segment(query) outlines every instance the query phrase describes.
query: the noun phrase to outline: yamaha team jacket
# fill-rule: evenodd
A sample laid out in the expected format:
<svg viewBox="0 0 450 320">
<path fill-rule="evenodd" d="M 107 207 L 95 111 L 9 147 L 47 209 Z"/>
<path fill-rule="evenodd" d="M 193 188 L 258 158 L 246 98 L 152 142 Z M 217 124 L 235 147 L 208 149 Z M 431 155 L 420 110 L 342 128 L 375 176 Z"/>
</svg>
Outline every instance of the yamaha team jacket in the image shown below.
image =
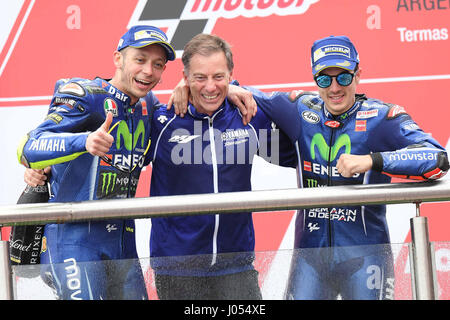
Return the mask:
<svg viewBox="0 0 450 320">
<path fill-rule="evenodd" d="M 188 111 L 184 118 L 175 115 L 173 111 L 162 108 L 155 111 L 152 124 L 152 143 L 150 154 L 153 166 L 151 185 L 151 196 L 181 195 L 243 191 L 251 190 L 251 173 L 253 156 L 258 152 L 263 158 L 274 157 L 278 150 L 271 148 L 270 138 L 275 139 L 271 127 L 271 122 L 262 112 L 258 112 L 248 125 L 244 126 L 238 109 L 225 100 L 224 104 L 211 116 L 198 113 L 192 105 L 188 105 Z M 228 274 L 252 269 L 255 241 L 252 214 L 248 212 L 241 213 L 200 215 L 163 218 L 153 218 L 150 243 L 151 263 L 156 272 L 163 274 L 186 276 L 199 276 Z"/>
<path fill-rule="evenodd" d="M 130 97 L 99 77 L 94 80 L 74 78 L 61 80 L 56 83 L 55 90 L 46 118 L 38 127 L 27 134 L 18 149 L 18 160 L 27 167 L 39 169 L 52 166 L 50 181 L 53 196 L 49 202 L 69 202 L 101 199 L 134 197 L 141 169 L 145 164 L 145 152 L 150 142 L 150 117 L 154 105 L 160 103 L 151 92 L 134 105 L 130 105 Z M 107 112 L 113 112 L 113 121 L 110 127 L 114 142 L 108 155 L 114 166 L 88 153 L 85 148 L 87 136 L 100 127 L 105 120 Z M 76 228 L 69 233 L 71 238 L 66 241 L 80 242 L 85 246 L 89 239 L 102 246 L 99 232 L 94 239 L 89 233 L 95 224 L 107 237 L 113 230 L 121 234 L 122 221 L 112 220 L 98 222 L 66 224 L 65 230 Z M 135 232 L 131 228 L 126 231 Z"/>
<path fill-rule="evenodd" d="M 402 107 L 367 98 L 363 95 L 357 95 L 355 104 L 346 112 L 339 116 L 334 116 L 325 109 L 323 101 L 318 94 L 310 92 L 273 93 L 269 96 L 253 88 L 247 88 L 252 91 L 259 107 L 265 113 L 287 134 L 295 146 L 297 155 L 298 179 L 300 187 L 316 187 L 363 184 L 389 183 L 393 177 L 421 180 L 429 180 L 441 178 L 449 168 L 445 149 L 430 135 L 423 132 Z M 385 215 L 386 205 L 368 205 L 366 206 L 347 206 L 299 210 L 296 221 L 295 248 L 367 245 L 389 243 L 390 239 Z M 336 165 L 339 156 L 344 153 L 363 155 L 371 154 L 374 162 L 372 170 L 363 174 L 357 174 L 350 178 L 343 177 L 337 172 Z M 361 253 L 357 249 L 348 251 L 354 256 L 368 254 L 361 247 Z"/>
</svg>

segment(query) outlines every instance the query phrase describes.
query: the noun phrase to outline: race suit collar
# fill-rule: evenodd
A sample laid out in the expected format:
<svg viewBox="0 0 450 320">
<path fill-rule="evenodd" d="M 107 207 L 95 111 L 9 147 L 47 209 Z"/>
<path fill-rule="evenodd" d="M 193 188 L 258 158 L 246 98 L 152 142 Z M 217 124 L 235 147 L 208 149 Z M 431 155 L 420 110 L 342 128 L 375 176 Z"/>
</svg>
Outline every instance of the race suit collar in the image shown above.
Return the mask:
<svg viewBox="0 0 450 320">
<path fill-rule="evenodd" d="M 355 97 L 355 102 L 352 107 L 345 112 L 339 115 L 334 115 L 329 112 L 324 105 L 323 109 L 324 109 L 325 116 L 330 119 L 341 121 L 344 121 L 350 117 L 353 113 L 359 109 L 362 100 L 366 99 L 365 95 L 356 94 Z"/>
</svg>

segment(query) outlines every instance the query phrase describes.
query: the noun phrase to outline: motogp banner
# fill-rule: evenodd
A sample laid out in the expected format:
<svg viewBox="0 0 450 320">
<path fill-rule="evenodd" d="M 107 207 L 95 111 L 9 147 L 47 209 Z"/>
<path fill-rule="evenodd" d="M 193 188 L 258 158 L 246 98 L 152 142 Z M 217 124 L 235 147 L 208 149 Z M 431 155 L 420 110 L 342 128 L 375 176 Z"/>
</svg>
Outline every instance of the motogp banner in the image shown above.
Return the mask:
<svg viewBox="0 0 450 320">
<path fill-rule="evenodd" d="M 168 63 L 160 84 L 153 90 L 162 102 L 167 102 L 171 91 L 182 77 L 181 56 L 184 44 L 197 33 L 213 33 L 225 38 L 232 46 L 235 63 L 233 77 L 243 85 L 251 85 L 266 91 L 315 90 L 310 63 L 310 47 L 315 40 L 330 35 L 346 35 L 354 42 L 359 53 L 362 80 L 358 92 L 388 102 L 400 105 L 408 112 L 424 131 L 433 135 L 442 145 L 447 146 L 450 134 L 447 124 L 450 107 L 446 94 L 450 85 L 450 0 L 169 0 L 16 0 L 2 2 L 0 13 L 0 125 L 3 172 L 4 177 L 0 185 L 0 205 L 14 204 L 24 187 L 23 170 L 16 158 L 16 148 L 21 137 L 44 119 L 56 80 L 71 77 L 93 78 L 97 76 L 109 79 L 114 73 L 113 53 L 122 34 L 133 25 L 148 24 L 157 26 L 165 31 L 177 52 L 177 60 Z M 292 248 L 293 212 L 254 213 L 257 251 L 273 251 Z M 281 169 L 257 160 L 252 181 L 255 189 L 282 188 L 296 187 L 295 170 Z M 450 203 L 422 204 L 420 213 L 429 218 L 430 236 L 432 242 L 449 242 Z M 414 205 L 398 205 L 389 207 L 388 218 L 392 243 L 410 242 L 409 221 L 415 214 Z M 439 299 L 450 299 L 450 287 L 446 284 L 450 278 L 450 251 L 448 245 L 436 245 Z M 397 254 L 396 267 L 398 281 L 410 281 L 406 247 Z M 143 172 L 137 195 L 143 197 L 149 194 L 151 167 Z M 139 238 L 142 256 L 148 256 L 148 223 L 142 222 L 142 238 Z M 266 261 L 258 265 L 262 284 L 270 278 L 271 264 Z M 396 297 L 410 298 L 410 292 L 397 292 Z"/>
</svg>

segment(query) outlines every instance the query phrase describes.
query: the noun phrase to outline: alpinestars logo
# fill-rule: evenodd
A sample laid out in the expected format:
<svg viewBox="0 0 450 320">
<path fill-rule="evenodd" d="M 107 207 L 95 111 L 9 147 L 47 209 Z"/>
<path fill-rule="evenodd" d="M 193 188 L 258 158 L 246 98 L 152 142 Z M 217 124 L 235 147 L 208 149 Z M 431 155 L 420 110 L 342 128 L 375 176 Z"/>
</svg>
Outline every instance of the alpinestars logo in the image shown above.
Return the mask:
<svg viewBox="0 0 450 320">
<path fill-rule="evenodd" d="M 318 2 L 320 0 L 179 0 L 175 1 L 159 0 L 140 0 L 137 5 L 133 14 L 130 20 L 129 26 L 147 24 L 156 26 L 165 31 L 170 42 L 177 52 L 177 58 L 181 57 L 183 47 L 194 35 L 201 33 L 212 33 L 217 20 L 220 18 L 232 19 L 241 16 L 248 18 L 255 17 L 266 17 L 272 15 L 278 15 L 282 16 L 291 15 L 297 15 L 305 13 L 311 5 Z"/>
</svg>

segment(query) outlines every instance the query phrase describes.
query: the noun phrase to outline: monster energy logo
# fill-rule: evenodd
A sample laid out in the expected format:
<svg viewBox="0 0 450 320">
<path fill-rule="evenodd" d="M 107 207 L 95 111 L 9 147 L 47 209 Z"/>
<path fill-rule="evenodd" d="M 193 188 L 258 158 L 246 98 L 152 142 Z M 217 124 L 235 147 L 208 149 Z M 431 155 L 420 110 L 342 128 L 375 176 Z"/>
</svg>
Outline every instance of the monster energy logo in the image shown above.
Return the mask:
<svg viewBox="0 0 450 320">
<path fill-rule="evenodd" d="M 141 141 L 140 142 L 141 148 L 144 148 L 145 131 L 145 127 L 143 121 L 144 120 L 139 120 L 137 127 L 134 133 L 134 140 L 129 130 L 129 128 L 126 122 L 122 120 L 119 124 L 117 131 L 116 149 L 120 149 L 122 139 L 127 150 L 130 151 L 136 147 L 139 137 Z"/>
<path fill-rule="evenodd" d="M 320 133 L 316 133 L 311 140 L 310 153 L 313 160 L 316 157 L 315 150 L 316 145 L 320 154 L 320 155 L 324 160 L 332 162 L 336 157 L 339 151 L 343 147 L 345 147 L 345 153 L 349 154 L 351 151 L 351 144 L 350 137 L 346 134 L 340 135 L 337 140 L 335 144 L 330 148 L 326 142 L 322 134 Z"/>
<path fill-rule="evenodd" d="M 113 191 L 115 187 L 115 185 L 117 178 L 117 173 L 111 172 L 103 172 L 99 174 L 102 176 L 102 192 L 101 190 L 102 195 L 107 195 Z"/>
<path fill-rule="evenodd" d="M 323 187 L 327 185 L 325 185 L 319 184 L 319 181 L 315 179 L 308 178 L 304 179 L 306 180 L 306 187 L 308 188 Z"/>
</svg>

